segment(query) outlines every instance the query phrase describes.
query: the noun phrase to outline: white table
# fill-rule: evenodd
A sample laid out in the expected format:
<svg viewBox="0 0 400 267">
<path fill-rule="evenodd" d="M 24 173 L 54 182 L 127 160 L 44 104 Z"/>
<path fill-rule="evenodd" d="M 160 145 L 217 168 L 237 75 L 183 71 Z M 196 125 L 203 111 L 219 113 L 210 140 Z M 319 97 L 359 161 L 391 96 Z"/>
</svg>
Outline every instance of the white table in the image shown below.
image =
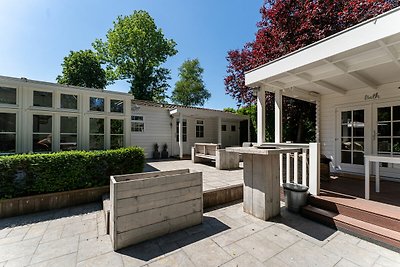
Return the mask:
<svg viewBox="0 0 400 267">
<path fill-rule="evenodd" d="M 364 156 L 365 160 L 365 199 L 370 199 L 370 162 L 375 162 L 375 190 L 376 192 L 380 192 L 380 183 L 379 164 L 380 162 L 389 163 L 395 163 L 400 164 L 400 157 L 385 156 L 379 155 L 366 155 Z"/>
</svg>

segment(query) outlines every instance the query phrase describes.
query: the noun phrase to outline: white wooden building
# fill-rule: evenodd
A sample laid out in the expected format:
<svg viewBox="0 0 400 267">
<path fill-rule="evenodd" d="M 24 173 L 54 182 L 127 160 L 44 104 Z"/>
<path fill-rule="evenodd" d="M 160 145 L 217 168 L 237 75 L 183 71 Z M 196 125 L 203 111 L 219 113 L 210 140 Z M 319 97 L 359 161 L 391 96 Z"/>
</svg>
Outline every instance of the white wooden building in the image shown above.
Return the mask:
<svg viewBox="0 0 400 267">
<path fill-rule="evenodd" d="M 61 151 L 66 150 L 96 150 L 123 147 L 134 145 L 143 147 L 147 157 L 151 157 L 154 143 L 158 143 L 161 152 L 164 143 L 168 146 L 169 155 L 182 156 L 190 153 L 190 147 L 196 142 L 210 142 L 219 143 L 225 146 L 240 145 L 240 131 L 242 131 L 242 142 L 247 141 L 248 133 L 248 117 L 216 110 L 170 105 L 162 105 L 151 102 L 133 100 L 133 96 L 126 93 L 64 85 L 53 83 L 29 80 L 25 78 L 16 78 L 0 76 L 0 154 Z M 181 135 L 177 126 L 180 116 L 183 121 Z M 245 126 L 241 125 L 242 120 L 246 122 Z"/>
<path fill-rule="evenodd" d="M 331 171 L 364 174 L 364 155 L 371 155 L 400 156 L 400 9 L 398 8 L 381 15 L 308 46 L 250 71 L 245 75 L 246 85 L 252 87 L 257 92 L 258 106 L 258 125 L 265 125 L 265 91 L 274 92 L 276 97 L 275 108 L 275 142 L 279 144 L 282 140 L 282 126 L 281 122 L 282 106 L 282 95 L 316 103 L 317 142 L 320 142 L 321 153 L 332 159 Z M 381 163 L 381 175 L 393 178 L 400 178 L 400 165 Z M 258 143 L 264 143 L 264 127 L 258 127 Z"/>
<path fill-rule="evenodd" d="M 156 142 L 159 146 L 159 152 L 163 149 L 164 144 L 167 144 L 168 150 L 170 156 L 177 156 L 190 155 L 191 148 L 194 143 L 216 143 L 221 144 L 221 147 L 234 146 L 239 146 L 244 142 L 248 142 L 249 132 L 249 117 L 244 115 L 239 115 L 228 112 L 203 108 L 191 107 L 169 104 L 161 104 L 148 101 L 132 100 L 132 145 L 137 145 L 145 148 L 146 157 L 152 157 L 153 147 Z M 184 121 L 183 122 L 180 129 L 180 120 Z"/>
</svg>

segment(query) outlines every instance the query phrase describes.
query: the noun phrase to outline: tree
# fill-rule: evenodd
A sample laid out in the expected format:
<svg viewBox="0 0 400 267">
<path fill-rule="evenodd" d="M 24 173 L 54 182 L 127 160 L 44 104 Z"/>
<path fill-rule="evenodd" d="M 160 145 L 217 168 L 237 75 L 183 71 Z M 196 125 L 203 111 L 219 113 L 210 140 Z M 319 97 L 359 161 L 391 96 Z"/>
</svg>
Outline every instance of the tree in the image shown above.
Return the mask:
<svg viewBox="0 0 400 267">
<path fill-rule="evenodd" d="M 57 76 L 56 79 L 58 83 L 63 84 L 86 87 L 104 89 L 107 83 L 106 76 L 106 72 L 102 68 L 99 60 L 94 52 L 90 50 L 81 50 L 76 52 L 70 51 L 69 55 L 65 57 L 63 63 L 61 64 L 62 68 L 62 75 Z"/>
<path fill-rule="evenodd" d="M 164 101 L 166 95 L 165 92 L 169 86 L 166 80 L 170 79 L 170 70 L 160 66 L 170 57 L 174 55 L 178 52 L 175 48 L 176 44 L 172 39 L 165 38 L 161 29 L 157 27 L 152 17 L 146 11 L 135 11 L 131 16 L 119 16 L 113 24 L 115 26 L 107 32 L 106 36 L 107 40 L 96 39 L 93 46 L 98 53 L 102 61 L 106 65 L 107 76 L 110 81 L 127 79 L 131 86 L 130 92 L 134 95 L 136 99 L 149 100 L 160 102 Z"/>
<path fill-rule="evenodd" d="M 243 48 L 229 51 L 227 57 L 228 62 L 227 75 L 224 80 L 226 92 L 230 95 L 240 104 L 250 105 L 255 102 L 255 98 L 251 89 L 245 86 L 245 72 L 278 58 L 347 28 L 400 5 L 400 1 L 392 0 L 340 0 L 336 1 L 326 0 L 308 0 L 304 1 L 292 0 L 266 0 L 260 10 L 262 16 L 261 21 L 257 24 L 258 30 L 255 36 L 255 40 L 246 44 Z M 283 97 L 283 106 L 285 111 L 284 122 L 294 122 L 299 130 L 304 116 L 309 115 L 308 119 L 311 127 L 314 117 L 312 104 Z M 269 117 L 273 111 L 274 94 L 266 94 L 266 107 Z M 284 125 L 283 131 L 285 140 L 290 140 L 286 133 L 290 132 L 288 126 Z M 308 112 L 297 112 L 304 109 Z M 272 136 L 270 132 L 266 135 Z M 303 137 L 299 139 L 308 139 Z"/>
<path fill-rule="evenodd" d="M 201 67 L 198 59 L 184 61 L 179 70 L 179 74 L 180 80 L 176 82 L 174 90 L 172 93 L 171 99 L 174 103 L 181 104 L 187 106 L 203 106 L 204 104 L 211 96 L 210 92 L 206 89 L 203 80 L 202 75 L 204 71 Z"/>
</svg>

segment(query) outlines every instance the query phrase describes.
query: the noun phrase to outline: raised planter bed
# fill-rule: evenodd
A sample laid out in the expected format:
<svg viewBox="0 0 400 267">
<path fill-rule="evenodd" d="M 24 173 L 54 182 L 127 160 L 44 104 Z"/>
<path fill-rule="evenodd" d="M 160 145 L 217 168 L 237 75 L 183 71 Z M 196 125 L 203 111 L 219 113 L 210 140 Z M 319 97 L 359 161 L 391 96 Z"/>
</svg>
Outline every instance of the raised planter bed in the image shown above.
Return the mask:
<svg viewBox="0 0 400 267">
<path fill-rule="evenodd" d="M 109 186 L 104 186 L 100 187 L 90 188 L 70 191 L 52 193 L 9 199 L 0 200 L 0 218 L 12 217 L 26 214 L 67 207 L 88 203 L 92 202 L 101 201 L 103 194 L 109 192 Z"/>
<path fill-rule="evenodd" d="M 202 223 L 203 211 L 202 172 L 190 172 L 188 168 L 183 170 L 164 171 L 136 174 L 112 176 L 110 183 L 110 235 L 113 245 L 114 251 L 146 240 Z"/>
</svg>

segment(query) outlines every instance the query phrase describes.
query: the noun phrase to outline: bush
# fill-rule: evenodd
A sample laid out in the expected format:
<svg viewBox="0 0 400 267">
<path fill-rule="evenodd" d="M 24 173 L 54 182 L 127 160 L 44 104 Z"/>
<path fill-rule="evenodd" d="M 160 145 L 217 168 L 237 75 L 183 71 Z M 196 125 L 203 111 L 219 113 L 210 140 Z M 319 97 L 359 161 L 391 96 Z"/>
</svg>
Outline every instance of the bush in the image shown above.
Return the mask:
<svg viewBox="0 0 400 267">
<path fill-rule="evenodd" d="M 77 151 L 61 152 L 46 154 L 23 154 L 7 156 L 0 156 L 0 199 L 47 193 L 73 190 L 108 185 L 110 175 L 137 173 L 143 171 L 145 158 L 143 148 L 131 147 L 113 150 L 101 151 Z"/>
</svg>

